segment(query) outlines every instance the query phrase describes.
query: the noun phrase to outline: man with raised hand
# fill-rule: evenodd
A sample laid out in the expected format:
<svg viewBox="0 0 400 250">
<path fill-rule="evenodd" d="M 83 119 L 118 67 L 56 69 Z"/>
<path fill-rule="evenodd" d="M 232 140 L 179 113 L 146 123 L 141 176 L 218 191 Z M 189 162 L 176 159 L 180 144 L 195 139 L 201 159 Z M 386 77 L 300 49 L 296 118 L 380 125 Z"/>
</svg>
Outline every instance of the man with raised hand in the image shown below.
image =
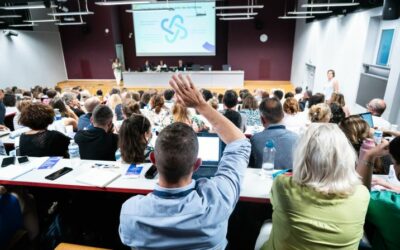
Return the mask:
<svg viewBox="0 0 400 250">
<path fill-rule="evenodd" d="M 242 183 L 248 163 L 251 147 L 248 141 L 238 128 L 222 115 L 208 105 L 189 77 L 174 75 L 170 82 L 171 87 L 175 90 L 177 102 L 188 107 L 194 108 L 209 121 L 221 140 L 227 144 L 214 178 L 208 179 L 200 179 L 196 181 L 192 179 L 193 172 L 201 165 L 201 159 L 198 159 L 198 141 L 196 135 L 191 127 L 182 123 L 175 123 L 162 130 L 158 137 L 152 159 L 159 173 L 159 179 L 154 191 L 146 196 L 138 195 L 127 200 L 123 205 L 121 210 L 119 231 L 121 240 L 125 245 L 140 249 L 225 249 L 227 243 L 226 239 L 228 220 L 239 198 Z"/>
</svg>

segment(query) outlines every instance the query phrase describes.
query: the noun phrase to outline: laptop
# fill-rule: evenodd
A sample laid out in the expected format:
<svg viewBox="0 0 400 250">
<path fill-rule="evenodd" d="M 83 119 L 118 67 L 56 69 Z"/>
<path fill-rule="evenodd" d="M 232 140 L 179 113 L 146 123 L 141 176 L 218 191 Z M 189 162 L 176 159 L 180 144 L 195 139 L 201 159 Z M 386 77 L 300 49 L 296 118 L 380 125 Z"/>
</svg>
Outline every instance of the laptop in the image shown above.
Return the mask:
<svg viewBox="0 0 400 250">
<path fill-rule="evenodd" d="M 362 118 L 362 119 L 366 121 L 371 128 L 374 128 L 373 120 L 372 115 L 370 112 L 365 112 L 367 113 L 362 113 L 358 115 Z"/>
<path fill-rule="evenodd" d="M 196 172 L 194 172 L 193 177 L 194 179 L 203 178 L 203 177 L 208 178 L 214 176 L 218 168 L 219 163 L 223 153 L 223 143 L 220 139 L 217 134 L 207 133 L 198 133 L 199 150 L 198 157 L 202 159 L 202 164 Z"/>
</svg>

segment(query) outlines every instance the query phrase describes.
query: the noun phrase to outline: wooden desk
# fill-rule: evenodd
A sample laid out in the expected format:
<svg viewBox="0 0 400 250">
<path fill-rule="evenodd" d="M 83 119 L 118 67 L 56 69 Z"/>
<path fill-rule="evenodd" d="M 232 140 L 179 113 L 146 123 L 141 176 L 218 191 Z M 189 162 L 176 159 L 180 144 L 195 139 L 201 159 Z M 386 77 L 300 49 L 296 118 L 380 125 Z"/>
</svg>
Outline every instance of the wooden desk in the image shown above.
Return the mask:
<svg viewBox="0 0 400 250">
<path fill-rule="evenodd" d="M 56 188 L 78 190 L 83 190 L 109 192 L 127 193 L 136 194 L 147 194 L 152 192 L 157 182 L 157 179 L 149 180 L 144 177 L 145 172 L 150 168 L 151 164 L 147 163 L 142 165 L 143 169 L 140 177 L 136 179 L 126 178 L 122 175 L 104 188 L 83 184 L 76 181 L 76 177 L 89 170 L 94 163 L 107 163 L 118 164 L 114 162 L 100 161 L 82 160 L 78 166 L 70 166 L 70 161 L 67 159 L 62 159 L 51 169 L 36 169 L 49 157 L 30 157 L 30 163 L 22 166 L 29 167 L 35 167 L 35 169 L 12 180 L 0 178 L 0 184 L 7 185 L 25 186 L 51 188 Z M 272 186 L 272 180 L 262 178 L 259 174 L 260 169 L 253 169 L 247 168 L 240 196 L 240 201 L 245 201 L 259 203 L 269 203 L 269 193 Z M 45 179 L 46 176 L 66 166 L 74 168 L 74 170 L 59 178 L 53 181 Z M 118 171 L 123 175 L 129 166 L 128 164 L 121 164 L 120 168 L 109 171 Z"/>
</svg>

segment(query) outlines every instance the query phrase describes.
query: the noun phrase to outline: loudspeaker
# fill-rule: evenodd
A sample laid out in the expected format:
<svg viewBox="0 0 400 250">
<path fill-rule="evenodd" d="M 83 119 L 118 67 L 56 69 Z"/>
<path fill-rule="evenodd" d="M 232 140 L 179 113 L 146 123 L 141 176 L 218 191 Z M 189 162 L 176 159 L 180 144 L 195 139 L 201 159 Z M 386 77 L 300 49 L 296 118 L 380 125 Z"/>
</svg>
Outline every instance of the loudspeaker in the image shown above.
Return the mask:
<svg viewBox="0 0 400 250">
<path fill-rule="evenodd" d="M 382 15 L 382 19 L 385 20 L 394 20 L 399 18 L 400 4 L 400 0 L 384 0 L 383 10 Z"/>
</svg>

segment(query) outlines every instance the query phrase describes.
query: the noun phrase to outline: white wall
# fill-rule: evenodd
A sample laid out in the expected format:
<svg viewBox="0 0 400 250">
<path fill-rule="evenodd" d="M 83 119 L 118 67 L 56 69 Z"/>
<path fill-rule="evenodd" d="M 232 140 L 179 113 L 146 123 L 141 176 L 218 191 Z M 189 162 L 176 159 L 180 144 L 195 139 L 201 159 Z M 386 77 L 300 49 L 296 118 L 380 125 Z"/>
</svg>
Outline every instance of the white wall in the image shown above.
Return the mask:
<svg viewBox="0 0 400 250">
<path fill-rule="evenodd" d="M 291 79 L 294 85 L 304 87 L 306 84 L 307 74 L 305 62 L 316 66 L 314 92 L 322 92 L 323 84 L 327 82 L 326 73 L 328 69 L 334 69 L 340 86 L 340 90 L 344 95 L 352 113 L 364 112 L 365 108 L 356 104 L 356 96 L 363 63 L 374 64 L 376 57 L 376 43 L 379 43 L 379 38 L 372 42 L 367 40 L 371 38 L 370 24 L 371 17 L 381 16 L 382 11 L 382 7 L 357 12 L 341 17 L 332 17 L 328 19 L 307 23 L 303 20 L 298 20 L 296 24 L 295 42 L 294 46 Z M 389 61 L 391 69 L 388 82 L 386 93 L 384 98 L 388 105 L 387 110 L 383 115 L 393 123 L 400 121 L 400 109 L 397 103 L 395 96 L 399 80 L 400 64 L 400 53 L 395 51 L 400 51 L 400 19 L 394 21 L 381 21 L 379 25 L 382 27 L 391 27 L 396 28 L 395 36 L 392 47 L 392 52 Z M 399 89 L 396 97 L 400 97 L 400 87 Z M 373 23 L 371 27 L 375 27 Z"/>
<path fill-rule="evenodd" d="M 16 37 L 14 36 L 9 38 L 3 35 L 2 29 L 0 31 L 0 88 L 10 87 L 15 85 L 21 88 L 29 88 L 36 85 L 52 87 L 58 82 L 66 80 L 67 76 L 60 35 L 58 31 L 16 31 L 20 34 Z"/>
</svg>

